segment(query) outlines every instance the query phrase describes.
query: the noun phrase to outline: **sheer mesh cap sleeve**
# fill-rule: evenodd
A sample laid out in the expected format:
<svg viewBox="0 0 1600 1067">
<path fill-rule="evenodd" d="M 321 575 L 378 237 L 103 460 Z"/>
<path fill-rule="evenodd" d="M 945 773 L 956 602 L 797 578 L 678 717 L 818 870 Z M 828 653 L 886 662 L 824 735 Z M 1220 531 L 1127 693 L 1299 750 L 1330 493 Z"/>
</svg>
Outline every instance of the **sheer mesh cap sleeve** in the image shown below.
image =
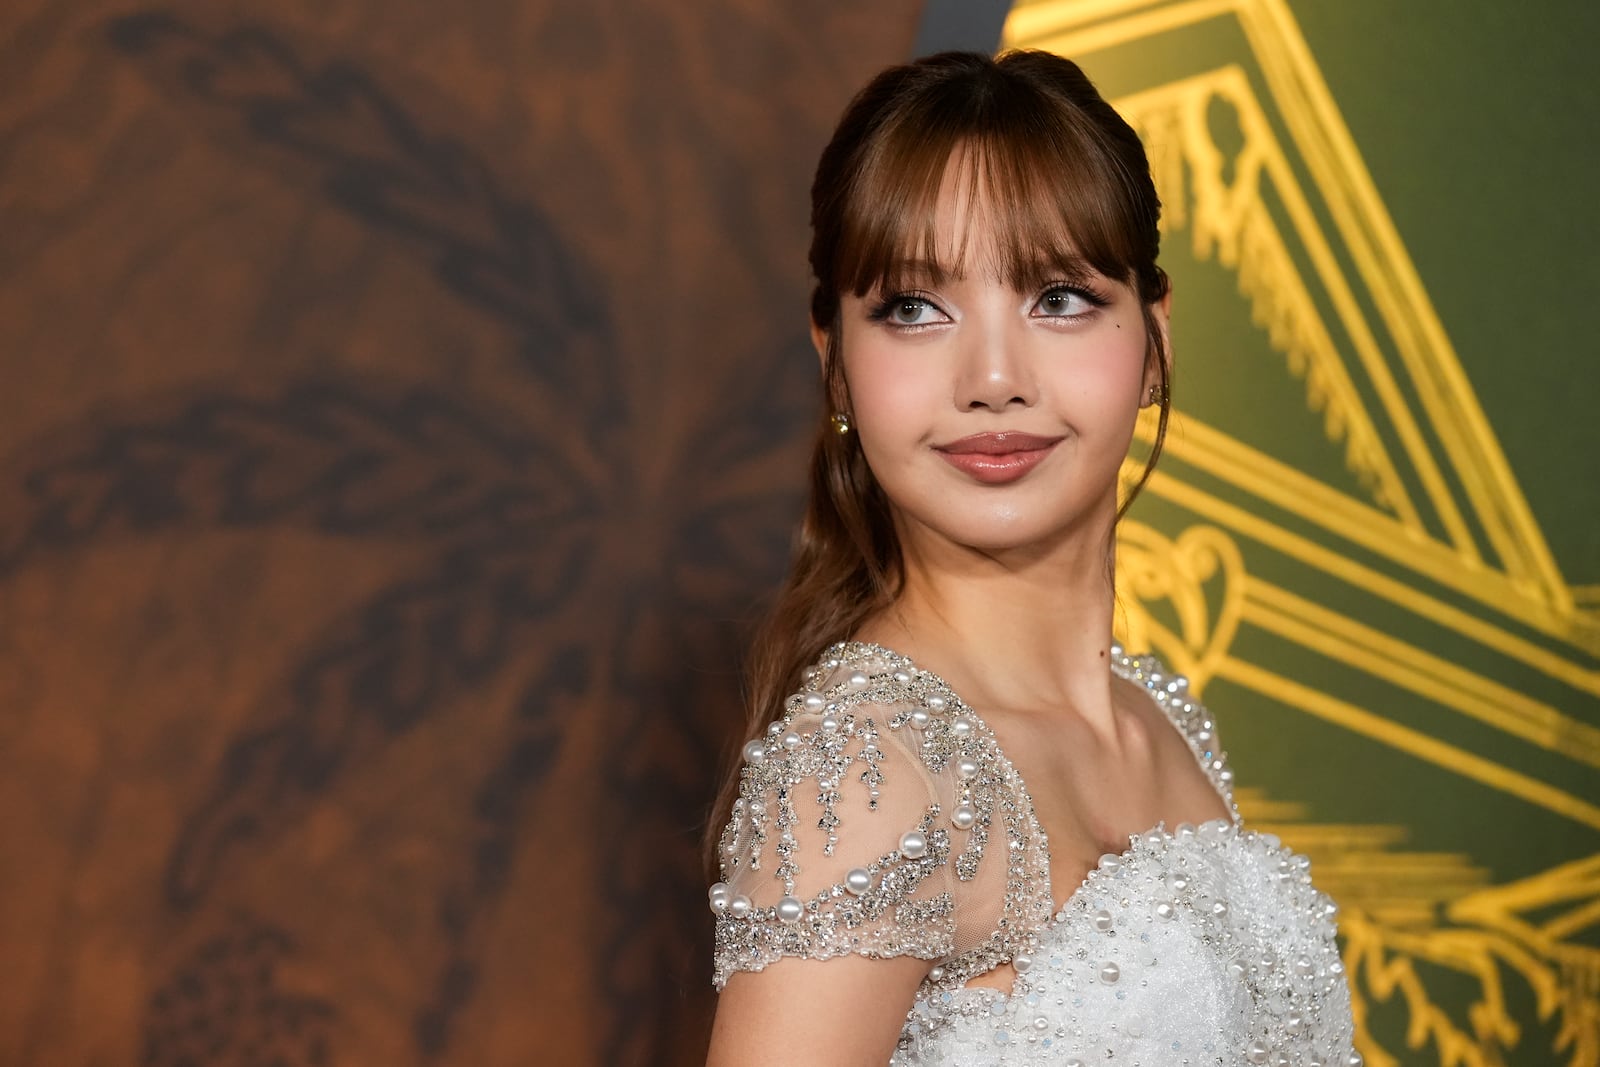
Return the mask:
<svg viewBox="0 0 1600 1067">
<path fill-rule="evenodd" d="M 1018 875 L 1029 857 L 1014 854 L 999 826 L 1015 815 L 1014 806 L 995 803 L 1002 776 L 975 748 L 970 754 L 959 713 L 904 660 L 874 646 L 839 645 L 807 672 L 806 689 L 791 696 L 780 719 L 745 748 L 740 793 L 720 842 L 721 879 L 709 891 L 716 927 L 714 984 L 719 990 L 736 970 L 760 970 L 786 956 L 821 959 L 853 954 L 881 958 L 912 956 L 933 961 L 929 981 L 938 983 L 994 965 L 1008 949 L 1006 913 L 1018 914 Z"/>
</svg>

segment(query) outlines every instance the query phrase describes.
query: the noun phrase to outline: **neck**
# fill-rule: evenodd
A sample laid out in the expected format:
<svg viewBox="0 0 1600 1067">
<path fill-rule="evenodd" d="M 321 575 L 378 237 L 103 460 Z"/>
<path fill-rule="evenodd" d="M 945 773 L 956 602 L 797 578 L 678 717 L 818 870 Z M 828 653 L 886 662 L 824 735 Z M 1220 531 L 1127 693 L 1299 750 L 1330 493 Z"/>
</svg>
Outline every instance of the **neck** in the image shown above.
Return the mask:
<svg viewBox="0 0 1600 1067">
<path fill-rule="evenodd" d="M 983 708 L 1047 713 L 1068 709 L 1094 724 L 1112 728 L 1113 718 L 1109 667 L 1114 595 L 1111 580 L 1111 514 L 1051 544 L 1001 552 L 986 552 L 958 545 L 925 531 L 902 530 L 903 592 L 892 607 L 867 622 L 859 636 L 897 649 L 944 678 L 968 701 Z"/>
</svg>

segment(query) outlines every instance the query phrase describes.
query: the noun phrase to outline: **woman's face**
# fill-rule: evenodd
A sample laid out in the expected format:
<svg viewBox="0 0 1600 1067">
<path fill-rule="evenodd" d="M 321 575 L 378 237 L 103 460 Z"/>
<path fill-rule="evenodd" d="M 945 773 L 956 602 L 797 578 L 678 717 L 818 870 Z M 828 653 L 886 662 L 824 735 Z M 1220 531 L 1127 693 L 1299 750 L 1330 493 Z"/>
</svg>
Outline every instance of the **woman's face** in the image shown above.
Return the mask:
<svg viewBox="0 0 1600 1067">
<path fill-rule="evenodd" d="M 1047 271 L 1037 284 L 1019 292 L 1006 280 L 995 231 L 984 204 L 965 204 L 964 181 L 951 181 L 952 165 L 942 188 L 934 229 L 941 263 L 955 263 L 956 248 L 965 245 L 964 262 L 943 281 L 915 277 L 903 291 L 844 297 L 841 303 L 841 350 L 852 423 L 870 467 L 895 508 L 903 538 L 936 537 L 988 552 L 1048 547 L 1081 535 L 1101 546 L 1115 515 L 1117 472 L 1130 443 L 1137 412 L 1158 377 L 1145 360 L 1149 348 L 1140 300 L 1134 289 L 1084 268 L 1080 277 L 1056 277 Z M 1166 331 L 1166 300 L 1155 307 L 1157 327 Z"/>
</svg>

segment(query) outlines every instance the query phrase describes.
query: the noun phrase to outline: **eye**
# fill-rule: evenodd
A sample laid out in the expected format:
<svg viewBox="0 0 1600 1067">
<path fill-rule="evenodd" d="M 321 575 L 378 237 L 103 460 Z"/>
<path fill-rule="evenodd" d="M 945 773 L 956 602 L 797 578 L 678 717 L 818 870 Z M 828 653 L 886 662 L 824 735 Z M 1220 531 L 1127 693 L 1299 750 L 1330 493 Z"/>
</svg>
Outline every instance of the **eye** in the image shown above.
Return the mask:
<svg viewBox="0 0 1600 1067">
<path fill-rule="evenodd" d="M 1108 301 L 1098 294 L 1079 286 L 1057 285 L 1045 290 L 1036 302 L 1033 312 L 1037 317 L 1074 319 L 1085 316 L 1106 305 Z"/>
<path fill-rule="evenodd" d="M 928 298 L 912 293 L 902 293 L 886 298 L 870 311 L 869 318 L 873 321 L 886 323 L 891 326 L 904 328 L 926 326 L 949 321 L 949 317 Z"/>
</svg>

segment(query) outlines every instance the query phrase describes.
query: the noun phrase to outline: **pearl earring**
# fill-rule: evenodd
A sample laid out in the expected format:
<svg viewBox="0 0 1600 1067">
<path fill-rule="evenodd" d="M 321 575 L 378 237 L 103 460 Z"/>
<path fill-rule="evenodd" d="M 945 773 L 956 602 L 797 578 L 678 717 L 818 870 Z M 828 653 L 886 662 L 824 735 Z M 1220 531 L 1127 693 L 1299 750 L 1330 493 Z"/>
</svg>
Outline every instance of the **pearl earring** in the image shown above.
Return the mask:
<svg viewBox="0 0 1600 1067">
<path fill-rule="evenodd" d="M 849 433 L 852 427 L 848 414 L 843 412 L 836 412 L 830 417 L 830 421 L 835 431 L 841 435 L 845 435 Z"/>
</svg>

